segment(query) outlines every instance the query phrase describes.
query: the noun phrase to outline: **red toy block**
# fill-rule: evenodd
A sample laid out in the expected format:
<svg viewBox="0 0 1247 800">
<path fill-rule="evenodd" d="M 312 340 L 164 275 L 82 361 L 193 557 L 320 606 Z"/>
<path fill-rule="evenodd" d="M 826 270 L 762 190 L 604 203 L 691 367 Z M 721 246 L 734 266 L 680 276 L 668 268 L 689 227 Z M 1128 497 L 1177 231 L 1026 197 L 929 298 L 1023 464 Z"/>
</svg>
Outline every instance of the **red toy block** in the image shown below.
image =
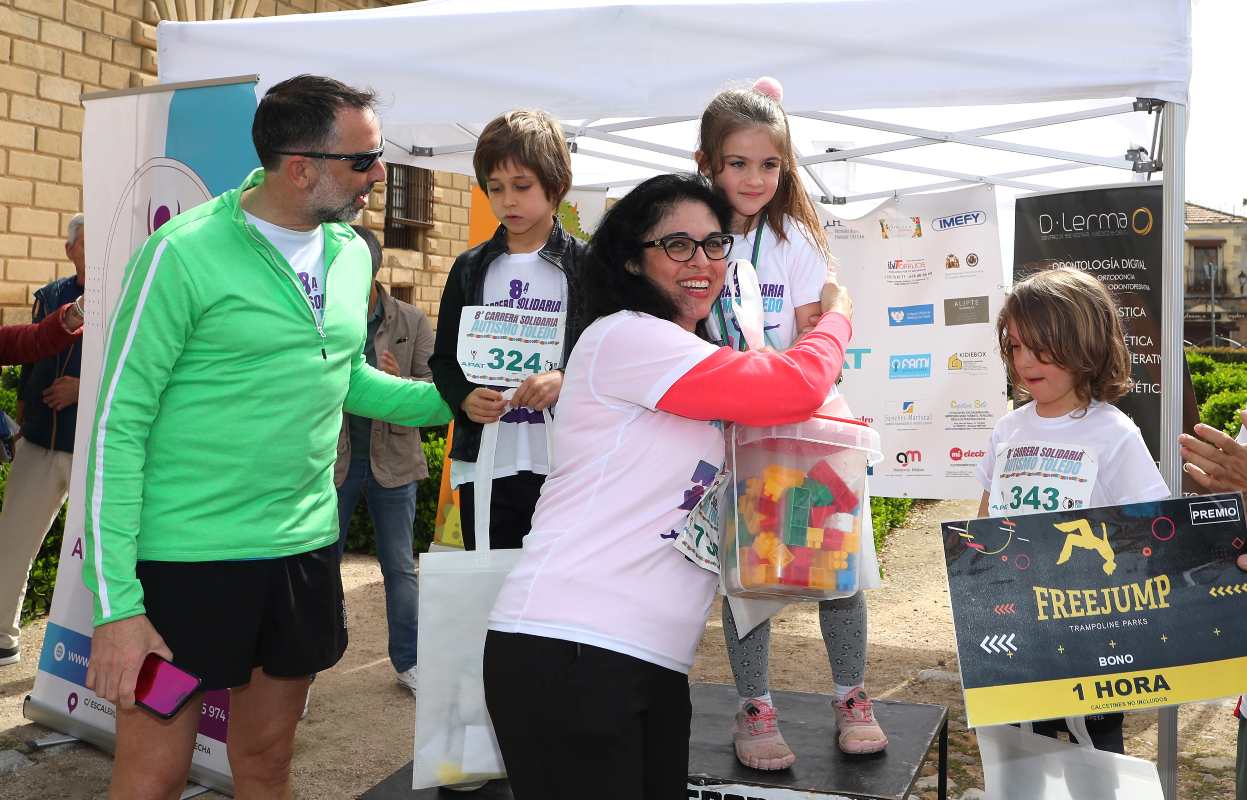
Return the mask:
<svg viewBox="0 0 1247 800">
<path fill-rule="evenodd" d="M 804 586 L 808 587 L 811 567 L 809 563 L 802 565 L 795 562 L 784 569 L 780 577 L 780 583 L 785 585 Z"/>
<path fill-rule="evenodd" d="M 789 546 L 790 551 L 794 554 L 794 565 L 801 565 L 808 566 L 813 562 L 815 551 L 809 547 L 799 546 Z"/>
<path fill-rule="evenodd" d="M 831 507 L 838 513 L 851 513 L 860 504 L 860 498 L 854 494 L 830 465 L 825 461 L 820 461 L 809 473 L 810 477 L 821 483 L 831 491 L 835 498 L 835 505 Z"/>
<path fill-rule="evenodd" d="M 830 529 L 826 529 L 824 533 L 822 550 L 831 551 L 838 551 L 843 549 L 843 545 L 845 533 L 841 531 Z"/>
<path fill-rule="evenodd" d="M 816 506 L 811 509 L 809 517 L 809 525 L 812 527 L 819 527 L 826 528 L 830 519 L 836 512 L 836 505 L 829 505 L 827 506 Z"/>
</svg>

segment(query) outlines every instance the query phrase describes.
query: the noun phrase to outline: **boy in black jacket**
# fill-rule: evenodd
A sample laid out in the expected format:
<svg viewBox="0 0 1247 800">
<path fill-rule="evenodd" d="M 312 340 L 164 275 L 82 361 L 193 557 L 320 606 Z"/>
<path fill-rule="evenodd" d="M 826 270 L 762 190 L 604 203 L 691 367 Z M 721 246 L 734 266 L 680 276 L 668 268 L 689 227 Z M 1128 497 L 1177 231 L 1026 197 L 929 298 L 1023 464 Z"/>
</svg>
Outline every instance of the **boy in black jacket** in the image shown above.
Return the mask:
<svg viewBox="0 0 1247 800">
<path fill-rule="evenodd" d="M 456 414 L 451 459 L 451 484 L 460 490 L 460 509 L 465 549 L 475 550 L 474 489 L 482 425 L 501 420 L 494 466 L 489 537 L 491 549 L 518 548 L 531 527 L 532 514 L 550 464 L 542 412 L 555 406 L 562 384 L 562 374 L 576 329 L 576 269 L 583 260 L 584 245 L 567 233 L 557 219 L 556 210 L 571 187 L 571 160 L 559 123 L 542 111 L 516 110 L 494 119 L 482 131 L 472 160 L 476 176 L 501 224 L 491 239 L 461 254 L 452 266 L 441 301 L 435 345 L 429 362 L 437 389 Z M 531 375 L 507 402 L 499 389 L 469 383 L 456 358 L 461 313 L 464 306 L 502 306 L 552 313 L 565 312 L 563 359 L 558 369 Z"/>
</svg>

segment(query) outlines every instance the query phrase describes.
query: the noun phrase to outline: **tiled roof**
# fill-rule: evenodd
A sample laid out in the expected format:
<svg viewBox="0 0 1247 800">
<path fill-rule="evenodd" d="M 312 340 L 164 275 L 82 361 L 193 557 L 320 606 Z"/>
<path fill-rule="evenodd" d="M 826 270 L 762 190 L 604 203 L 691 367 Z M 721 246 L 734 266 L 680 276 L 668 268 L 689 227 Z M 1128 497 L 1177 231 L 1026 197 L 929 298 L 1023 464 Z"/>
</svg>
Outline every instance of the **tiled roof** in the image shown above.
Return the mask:
<svg viewBox="0 0 1247 800">
<path fill-rule="evenodd" d="M 1247 223 L 1247 217 L 1231 214 L 1191 203 L 1185 203 L 1185 221 L 1187 225 L 1202 224 L 1238 224 Z"/>
</svg>

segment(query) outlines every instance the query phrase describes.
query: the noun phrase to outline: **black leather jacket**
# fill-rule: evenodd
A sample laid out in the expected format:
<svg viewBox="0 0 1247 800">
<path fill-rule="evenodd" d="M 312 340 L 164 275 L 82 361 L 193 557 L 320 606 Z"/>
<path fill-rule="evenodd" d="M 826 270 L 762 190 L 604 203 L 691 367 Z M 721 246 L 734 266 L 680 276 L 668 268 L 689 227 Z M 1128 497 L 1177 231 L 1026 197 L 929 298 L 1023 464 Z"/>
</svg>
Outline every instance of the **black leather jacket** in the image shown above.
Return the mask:
<svg viewBox="0 0 1247 800">
<path fill-rule="evenodd" d="M 467 380 L 458 364 L 456 351 L 462 307 L 483 304 L 484 279 L 491 262 L 507 252 L 505 227 L 500 225 L 491 239 L 458 255 L 450 271 L 441 300 L 434 349 L 429 361 L 434 382 L 443 398 L 454 412 L 455 422 L 450 458 L 475 463 L 478 453 L 482 426 L 470 420 L 462 409 L 462 402 L 478 385 Z M 568 299 L 565 342 L 561 368 L 565 366 L 581 326 L 577 316 L 580 312 L 578 273 L 584 262 L 585 245 L 567 233 L 557 219 L 546 244 L 539 252 L 539 256 L 562 271 L 567 279 Z"/>
</svg>

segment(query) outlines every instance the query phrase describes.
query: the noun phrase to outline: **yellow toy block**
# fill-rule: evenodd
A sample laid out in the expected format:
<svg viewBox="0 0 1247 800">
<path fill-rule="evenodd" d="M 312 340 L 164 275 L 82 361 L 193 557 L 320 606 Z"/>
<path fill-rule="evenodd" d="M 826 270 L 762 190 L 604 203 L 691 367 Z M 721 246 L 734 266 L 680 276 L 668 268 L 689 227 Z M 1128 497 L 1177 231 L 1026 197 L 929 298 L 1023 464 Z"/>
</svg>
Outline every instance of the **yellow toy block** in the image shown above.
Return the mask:
<svg viewBox="0 0 1247 800">
<path fill-rule="evenodd" d="M 837 584 L 837 578 L 835 570 L 819 567 L 811 567 L 810 573 L 809 584 L 812 588 L 835 588 Z"/>
<path fill-rule="evenodd" d="M 781 571 L 796 559 L 794 555 L 786 546 L 780 543 L 775 559 L 772 559 L 772 562 L 777 564 Z"/>
<path fill-rule="evenodd" d="M 801 469 L 788 468 L 773 464 L 764 469 L 762 478 L 763 482 L 763 492 L 773 500 L 779 501 L 785 490 L 802 485 L 805 479 L 805 474 Z"/>
<path fill-rule="evenodd" d="M 755 587 L 765 585 L 767 581 L 767 564 L 757 564 L 745 565 L 742 569 L 740 575 L 742 585 L 748 587 Z"/>
<path fill-rule="evenodd" d="M 807 527 L 807 535 L 806 546 L 812 549 L 818 550 L 822 547 L 822 543 L 824 536 L 824 532 L 823 528 Z"/>
<path fill-rule="evenodd" d="M 846 535 L 843 542 L 844 552 L 849 553 L 860 551 L 860 535 Z"/>
<path fill-rule="evenodd" d="M 777 549 L 782 546 L 775 534 L 771 532 L 763 532 L 756 536 L 752 544 L 752 548 L 760 560 L 774 562 Z"/>
<path fill-rule="evenodd" d="M 821 569 L 833 571 L 839 569 L 844 569 L 847 564 L 847 554 L 843 551 L 821 551 L 815 554 L 813 566 Z"/>
</svg>

